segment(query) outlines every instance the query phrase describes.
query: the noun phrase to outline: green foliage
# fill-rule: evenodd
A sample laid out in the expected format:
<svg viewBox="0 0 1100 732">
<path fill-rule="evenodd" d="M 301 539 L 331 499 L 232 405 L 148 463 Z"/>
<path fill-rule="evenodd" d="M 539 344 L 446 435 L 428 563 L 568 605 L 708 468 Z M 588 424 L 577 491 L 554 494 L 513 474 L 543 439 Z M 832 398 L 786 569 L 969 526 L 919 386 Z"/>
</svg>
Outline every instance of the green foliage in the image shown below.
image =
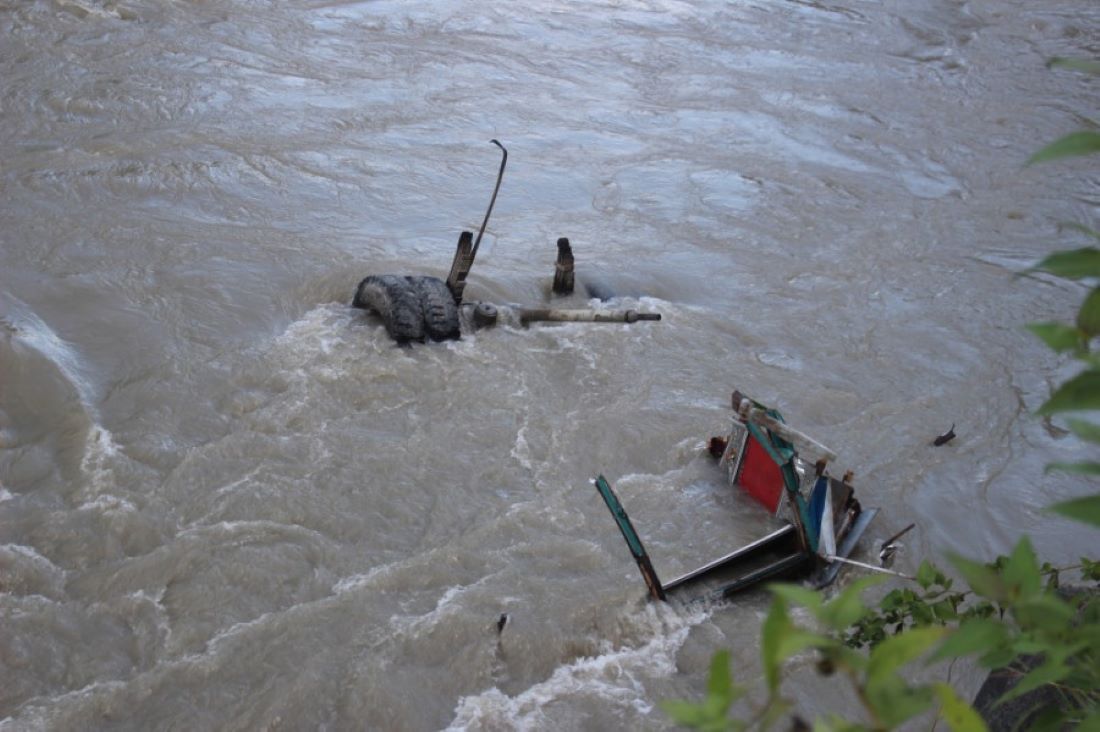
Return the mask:
<svg viewBox="0 0 1100 732">
<path fill-rule="evenodd" d="M 941 715 L 953 732 L 981 732 L 987 728 L 984 721 L 971 706 L 957 695 L 953 688 L 946 684 L 938 683 L 933 685 L 934 690 L 941 703 Z"/>
<path fill-rule="evenodd" d="M 1100 61 L 1057 57 L 1052 59 L 1048 63 L 1048 67 L 1055 68 L 1066 68 L 1093 74 L 1100 75 Z"/>
<path fill-rule="evenodd" d="M 818 674 L 848 679 L 870 724 L 856 723 L 827 712 L 813 722 L 815 732 L 894 729 L 931 709 L 954 732 L 981 732 L 987 728 L 980 715 L 945 682 L 917 683 L 907 680 L 904 671 L 922 658 L 933 664 L 968 657 L 987 669 L 1011 666 L 1019 674 L 1014 686 L 1000 698 L 998 705 L 1040 689 L 1053 690 L 1062 702 L 1045 706 L 1028 722 L 1032 730 L 1072 729 L 1100 732 L 1100 561 L 1083 557 L 1078 567 L 1058 568 L 1040 562 L 1026 536 L 1009 554 L 987 564 L 956 556 L 950 561 L 967 586 L 956 590 L 952 579 L 930 562 L 921 563 L 912 584 L 891 589 L 872 607 L 861 596 L 873 580 L 858 580 L 827 602 L 821 594 L 793 585 L 772 585 L 773 600 L 763 627 L 761 654 L 767 696 L 748 721 L 727 718 L 732 704 L 746 693 L 730 679 L 728 652 L 718 652 L 712 664 L 706 699 L 701 702 L 666 702 L 663 707 L 676 723 L 702 731 L 768 729 L 791 712 L 792 704 L 782 696 L 783 677 L 789 666 L 812 654 Z M 1084 283 L 1090 287 L 1073 323 L 1034 323 L 1027 327 L 1056 353 L 1070 353 L 1082 363 L 1082 371 L 1057 387 L 1038 413 L 1045 416 L 1100 409 L 1100 356 L 1091 352 L 1092 340 L 1100 334 L 1100 250 L 1094 246 L 1052 253 L 1032 269 Z M 1028 164 L 1100 152 L 1100 133 L 1088 130 L 1065 135 L 1033 155 Z M 1100 494 L 1057 503 L 1049 511 L 1100 528 Z M 1067 417 L 1068 428 L 1083 441 L 1100 445 L 1100 424 Z M 1100 475 L 1100 461 L 1050 464 L 1047 469 L 1083 475 Z M 1100 75 L 1100 61 L 1053 59 L 1050 66 Z M 792 605 L 804 607 L 813 620 L 812 627 L 802 626 L 789 612 Z M 1060 592 L 1062 574 L 1077 571 L 1075 595 Z M 1077 223 L 1067 227 L 1098 240 L 1100 233 Z M 810 727 L 796 716 L 790 729 L 807 731 Z"/>
<path fill-rule="evenodd" d="M 1076 280 L 1100 277 L 1100 250 L 1094 247 L 1086 247 L 1080 249 L 1059 251 L 1049 255 L 1033 267 L 1033 271 L 1043 271 L 1063 278 Z"/>
<path fill-rule="evenodd" d="M 1079 308 L 1073 324 L 1045 322 L 1028 326 L 1047 346 L 1060 353 L 1071 352 L 1079 358 L 1084 367 L 1080 373 L 1059 386 L 1039 410 L 1039 414 L 1047 416 L 1070 412 L 1100 409 L 1100 362 L 1091 353 L 1091 341 L 1100 334 L 1100 248 L 1089 247 L 1053 252 L 1033 268 L 1063 278 L 1086 282 L 1091 287 Z M 1090 130 L 1081 130 L 1058 139 L 1034 154 L 1028 161 L 1028 165 L 1071 156 L 1091 155 L 1100 151 L 1100 133 Z M 1051 59 L 1049 66 L 1100 75 L 1100 61 L 1062 58 Z M 1055 463 L 1047 467 L 1048 471 L 1058 471 L 1084 475 L 1100 475 L 1100 460 L 1071 463 Z M 1070 423 L 1073 432 L 1089 442 L 1100 443 L 1100 427 L 1079 419 Z M 1100 239 L 1100 233 L 1080 224 L 1071 224 L 1069 227 L 1094 239 Z"/>
<path fill-rule="evenodd" d="M 711 664 L 707 687 L 707 697 L 699 704 L 682 701 L 666 701 L 661 703 L 662 708 L 677 724 L 706 732 L 720 732 L 724 730 L 740 730 L 746 727 L 746 723 L 728 719 L 727 715 L 731 705 L 745 694 L 745 690 L 732 682 L 729 667 L 729 651 L 722 650 L 714 655 Z"/>
<path fill-rule="evenodd" d="M 1063 502 L 1051 506 L 1050 510 L 1057 513 L 1094 526 L 1100 527 L 1100 495 L 1094 495 Z"/>
<path fill-rule="evenodd" d="M 892 590 L 881 600 L 876 610 L 866 612 L 848 627 L 845 638 L 846 644 L 855 648 L 877 645 L 888 637 L 902 632 L 909 628 L 945 624 L 959 619 L 959 608 L 966 596 L 965 592 L 952 591 L 953 580 L 928 561 L 922 563 L 914 579 L 921 591 L 906 586 Z"/>
<path fill-rule="evenodd" d="M 1079 437 L 1084 440 L 1095 443 L 1100 443 L 1100 427 L 1092 423 L 1082 420 L 1070 418 L 1066 421 L 1071 430 Z"/>
<path fill-rule="evenodd" d="M 1086 347 L 1087 337 L 1079 328 L 1056 322 L 1031 323 L 1026 327 L 1045 342 L 1048 347 L 1060 353 L 1069 351 L 1080 352 Z"/>
<path fill-rule="evenodd" d="M 1100 463 L 1090 461 L 1068 462 L 1063 462 L 1059 461 L 1048 464 L 1045 469 L 1045 472 L 1063 472 L 1084 475 L 1100 475 Z"/>
<path fill-rule="evenodd" d="M 978 713 L 948 685 L 938 681 L 915 683 L 907 679 L 907 671 L 922 658 L 930 664 L 969 657 L 987 669 L 1004 667 L 1023 657 L 1038 661 L 1020 671 L 1016 685 L 998 701 L 998 705 L 1042 687 L 1055 688 L 1067 702 L 1042 720 L 1053 729 L 1075 724 L 1100 711 L 1100 561 L 1084 559 L 1079 567 L 1059 569 L 1040 563 L 1026 536 L 1010 553 L 986 565 L 957 557 L 951 560 L 969 589 L 953 590 L 953 580 L 933 564 L 924 561 L 910 585 L 893 589 L 872 606 L 863 601 L 863 593 L 880 578 L 859 579 L 827 601 L 819 592 L 787 584 L 772 585 L 773 600 L 764 624 L 760 652 L 767 696 L 748 720 L 727 718 L 732 702 L 745 696 L 745 689 L 730 681 L 728 652 L 715 655 L 706 697 L 701 703 L 667 702 L 662 707 L 680 725 L 701 730 L 766 730 L 791 712 L 793 705 L 781 692 L 789 666 L 813 661 L 818 674 L 848 679 L 871 724 L 855 724 L 830 715 L 814 720 L 814 730 L 892 730 L 931 710 L 956 732 L 972 732 L 986 729 Z M 1081 573 L 1075 584 L 1087 591 L 1070 597 L 1058 594 L 1059 578 L 1069 570 Z M 803 606 L 812 620 L 808 625 L 795 620 L 791 607 Z"/>
<path fill-rule="evenodd" d="M 1048 145 L 1035 154 L 1028 160 L 1028 164 L 1039 163 L 1066 157 L 1083 155 L 1100 152 L 1100 133 L 1089 131 L 1078 131 L 1065 136 Z"/>
<path fill-rule="evenodd" d="M 1039 410 L 1039 415 L 1051 415 L 1063 412 L 1100 409 L 1100 369 L 1090 367 L 1060 386 L 1048 400 Z"/>
</svg>

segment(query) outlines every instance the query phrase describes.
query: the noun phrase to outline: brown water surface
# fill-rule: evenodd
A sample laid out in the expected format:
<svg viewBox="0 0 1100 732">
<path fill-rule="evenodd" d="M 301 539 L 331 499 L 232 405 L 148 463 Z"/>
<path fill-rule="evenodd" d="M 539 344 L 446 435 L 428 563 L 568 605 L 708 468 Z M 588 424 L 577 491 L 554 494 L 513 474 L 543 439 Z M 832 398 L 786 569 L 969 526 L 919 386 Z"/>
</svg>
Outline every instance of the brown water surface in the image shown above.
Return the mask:
<svg viewBox="0 0 1100 732">
<path fill-rule="evenodd" d="M 733 387 L 768 402 L 840 453 L 837 470 L 854 469 L 863 503 L 884 507 L 865 548 L 915 520 L 896 567 L 906 572 L 948 550 L 988 558 L 1029 532 L 1046 558 L 1061 563 L 1090 550 L 1088 534 L 1041 512 L 1053 500 L 1086 491 L 1080 480 L 1043 474 L 1047 461 L 1080 458 L 1085 449 L 1060 427 L 1031 416 L 1055 382 L 1074 371 L 1021 328 L 1026 321 L 1071 318 L 1084 290 L 1047 277 L 1013 277 L 1052 248 L 1085 245 L 1057 222 L 1095 223 L 1098 179 L 1089 160 L 1025 168 L 1022 162 L 1043 143 L 1079 127 L 1097 110 L 1094 80 L 1043 66 L 1052 55 L 1096 56 L 1100 6 L 1086 0 L 536 1 L 521 3 L 27 0 L 0 7 L 0 729 L 594 729 L 668 727 L 655 701 L 699 691 L 713 648 L 732 647 L 741 679 L 755 678 L 761 593 L 715 608 L 649 605 L 628 552 L 589 481 L 599 471 L 615 483 L 665 578 L 754 536 L 760 519 L 721 492 L 701 446 L 726 427 Z M 581 278 L 602 279 L 622 295 L 619 306 L 662 312 L 662 323 L 498 328 L 443 345 L 396 349 L 379 322 L 347 307 L 357 282 L 367 273 L 446 273 L 459 230 L 479 225 L 498 164 L 494 136 L 510 147 L 510 166 L 466 295 L 501 303 L 544 303 L 559 235 L 572 238 Z M 812 685 L 798 693 L 811 715 L 828 707 Z M 955 422 L 958 439 L 935 450 L 928 443 Z M 494 624 L 502 611 L 512 618 L 498 642 Z"/>
</svg>

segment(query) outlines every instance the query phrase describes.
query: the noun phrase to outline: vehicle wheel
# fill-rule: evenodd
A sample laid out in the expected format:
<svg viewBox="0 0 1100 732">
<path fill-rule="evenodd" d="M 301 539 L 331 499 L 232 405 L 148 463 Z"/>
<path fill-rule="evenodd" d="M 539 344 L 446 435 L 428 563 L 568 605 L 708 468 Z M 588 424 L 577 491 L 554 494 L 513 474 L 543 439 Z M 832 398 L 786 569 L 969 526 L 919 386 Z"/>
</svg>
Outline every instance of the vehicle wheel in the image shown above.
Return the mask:
<svg viewBox="0 0 1100 732">
<path fill-rule="evenodd" d="M 451 291 L 443 281 L 435 277 L 426 276 L 408 277 L 419 294 L 421 307 L 423 314 L 425 331 L 429 337 L 436 341 L 459 338 L 460 334 L 459 312 Z"/>
<path fill-rule="evenodd" d="M 423 341 L 425 334 L 425 321 L 419 290 L 409 282 L 409 278 L 393 275 L 367 276 L 359 285 L 352 303 L 354 307 L 362 308 L 376 313 L 382 318 L 389 336 L 399 343 L 414 340 Z"/>
</svg>

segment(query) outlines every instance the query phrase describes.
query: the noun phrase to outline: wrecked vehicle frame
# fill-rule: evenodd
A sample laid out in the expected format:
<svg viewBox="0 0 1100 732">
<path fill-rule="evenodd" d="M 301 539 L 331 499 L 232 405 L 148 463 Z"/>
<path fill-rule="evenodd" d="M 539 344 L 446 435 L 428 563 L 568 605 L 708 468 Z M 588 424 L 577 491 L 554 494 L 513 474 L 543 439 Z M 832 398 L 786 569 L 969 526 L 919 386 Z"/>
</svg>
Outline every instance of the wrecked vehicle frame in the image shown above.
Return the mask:
<svg viewBox="0 0 1100 732">
<path fill-rule="evenodd" d="M 712 438 L 708 448 L 724 469 L 727 486 L 763 505 L 763 509 L 785 520 L 782 526 L 666 583 L 661 582 L 639 536 L 617 495 L 602 474 L 593 483 L 613 516 L 641 572 L 650 596 L 656 600 L 681 599 L 687 601 L 727 598 L 767 580 L 806 575 L 817 589 L 831 584 L 879 509 L 862 507 L 853 492 L 851 471 L 839 481 L 828 474 L 827 466 L 836 454 L 810 437 L 786 424 L 781 414 L 735 391 L 731 398 L 735 413 L 728 436 Z M 817 459 L 811 464 L 802 455 L 811 455 Z"/>
<path fill-rule="evenodd" d="M 360 281 L 352 301 L 353 307 L 364 309 L 379 316 L 391 338 L 401 344 L 428 340 L 439 341 L 461 338 L 463 320 L 477 329 L 497 324 L 500 311 L 496 305 L 482 302 L 464 303 L 465 287 L 500 188 L 508 156 L 506 148 L 495 138 L 490 142 L 502 150 L 502 160 L 492 195 L 476 239 L 470 231 L 461 232 L 447 280 L 425 275 L 369 275 Z M 644 313 L 633 310 L 571 309 L 520 306 L 505 308 L 515 311 L 515 321 L 524 326 L 536 322 L 564 322 L 631 323 L 662 320 L 660 313 Z M 558 253 L 551 291 L 556 295 L 568 295 L 574 290 L 574 258 L 569 240 L 563 237 L 557 240 Z"/>
</svg>

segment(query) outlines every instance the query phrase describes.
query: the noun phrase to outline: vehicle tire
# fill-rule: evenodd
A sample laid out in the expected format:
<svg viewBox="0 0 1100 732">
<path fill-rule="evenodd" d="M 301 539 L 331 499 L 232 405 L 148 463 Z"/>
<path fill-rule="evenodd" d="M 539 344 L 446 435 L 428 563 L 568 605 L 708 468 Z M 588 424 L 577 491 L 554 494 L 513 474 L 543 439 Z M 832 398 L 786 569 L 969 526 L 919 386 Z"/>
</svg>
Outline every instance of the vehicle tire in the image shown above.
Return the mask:
<svg viewBox="0 0 1100 732">
<path fill-rule="evenodd" d="M 460 325 L 458 308 L 451 292 L 446 283 L 436 277 L 424 276 L 408 277 L 408 279 L 419 294 L 421 308 L 423 313 L 425 333 L 433 340 L 438 341 L 449 339 L 456 339 L 460 337 Z"/>
<path fill-rule="evenodd" d="M 393 275 L 367 276 L 362 280 L 358 287 L 352 303 L 354 307 L 362 308 L 375 313 L 382 318 L 386 329 L 391 338 L 400 343 L 414 340 L 423 341 L 425 334 L 425 321 L 419 290 L 409 282 L 409 278 Z"/>
</svg>

